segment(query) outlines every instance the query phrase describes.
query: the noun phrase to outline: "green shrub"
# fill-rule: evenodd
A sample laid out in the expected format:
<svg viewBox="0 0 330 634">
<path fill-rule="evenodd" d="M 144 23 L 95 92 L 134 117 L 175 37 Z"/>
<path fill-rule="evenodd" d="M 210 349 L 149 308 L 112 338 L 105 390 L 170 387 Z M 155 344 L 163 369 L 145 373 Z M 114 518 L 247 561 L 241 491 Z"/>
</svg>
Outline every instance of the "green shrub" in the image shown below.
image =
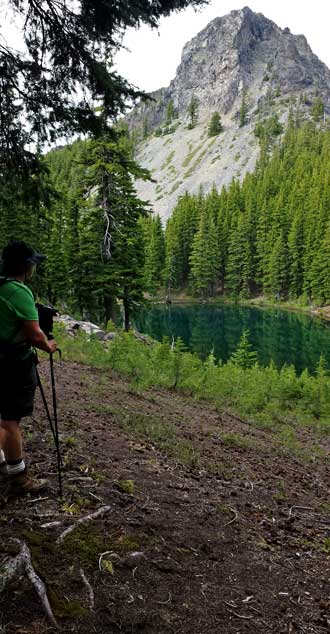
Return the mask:
<svg viewBox="0 0 330 634">
<path fill-rule="evenodd" d="M 284 366 L 280 371 L 272 363 L 267 367 L 262 367 L 256 363 L 256 356 L 248 343 L 247 335 L 241 341 L 236 352 L 228 363 L 217 362 L 212 354 L 204 362 L 195 354 L 188 352 L 180 339 L 172 343 L 166 338 L 161 342 L 154 342 L 147 344 L 137 339 L 132 332 L 127 333 L 119 332 L 115 340 L 105 343 L 89 338 L 83 333 L 78 333 L 75 338 L 68 337 L 57 325 L 56 336 L 64 358 L 100 368 L 115 370 L 131 378 L 132 389 L 142 390 L 150 386 L 157 386 L 186 391 L 197 398 L 209 399 L 215 403 L 220 410 L 228 410 L 243 416 L 260 426 L 297 425 L 312 425 L 317 433 L 328 434 L 330 430 L 330 376 L 322 358 L 314 376 L 306 370 L 298 377 L 293 367 Z"/>
</svg>

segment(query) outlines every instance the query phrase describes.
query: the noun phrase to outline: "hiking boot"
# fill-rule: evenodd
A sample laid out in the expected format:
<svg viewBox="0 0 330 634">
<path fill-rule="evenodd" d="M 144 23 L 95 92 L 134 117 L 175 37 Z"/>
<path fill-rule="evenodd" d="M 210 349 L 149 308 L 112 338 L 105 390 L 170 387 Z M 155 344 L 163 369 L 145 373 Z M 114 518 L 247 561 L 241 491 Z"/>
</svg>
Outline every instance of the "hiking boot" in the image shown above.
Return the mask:
<svg viewBox="0 0 330 634">
<path fill-rule="evenodd" d="M 40 493 L 44 492 L 48 485 L 48 481 L 44 479 L 37 480 L 28 475 L 26 467 L 25 470 L 18 474 L 12 475 L 7 475 L 5 486 L 5 490 L 1 491 L 2 496 L 8 499 L 14 497 L 19 497 L 23 496 L 27 494 L 36 495 Z"/>
</svg>

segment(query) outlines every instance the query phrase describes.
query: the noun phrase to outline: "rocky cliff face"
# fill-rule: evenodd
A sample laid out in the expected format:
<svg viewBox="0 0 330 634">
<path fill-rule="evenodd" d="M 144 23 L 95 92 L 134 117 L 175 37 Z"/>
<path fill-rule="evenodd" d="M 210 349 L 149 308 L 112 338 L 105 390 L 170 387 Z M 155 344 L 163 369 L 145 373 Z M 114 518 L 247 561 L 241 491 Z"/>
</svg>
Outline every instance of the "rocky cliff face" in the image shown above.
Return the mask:
<svg viewBox="0 0 330 634">
<path fill-rule="evenodd" d="M 150 200 L 164 219 L 169 216 L 178 196 L 186 190 L 195 191 L 202 185 L 206 191 L 215 183 L 217 187 L 229 182 L 233 176 L 241 178 L 249 170 L 253 169 L 258 155 L 258 144 L 253 131 L 257 121 L 275 113 L 285 122 L 290 107 L 299 107 L 307 115 L 317 93 L 322 99 L 327 112 L 330 107 L 330 71 L 312 52 L 304 35 L 292 35 L 289 29 L 282 29 L 262 15 L 254 13 L 248 7 L 214 20 L 184 47 L 181 61 L 175 77 L 169 86 L 152 94 L 154 101 L 139 104 L 129 116 L 129 127 L 147 132 L 148 137 L 138 145 L 137 157 L 144 167 L 151 169 L 155 183 L 138 185 L 139 195 Z M 218 136 L 210 139 L 207 135 L 207 127 L 213 111 L 220 111 L 225 130 Z M 190 130 L 186 128 L 189 121 L 187 110 L 193 96 L 197 99 L 199 106 L 197 126 Z M 178 117 L 168 126 L 166 122 L 166 112 L 169 101 L 172 101 Z M 239 128 L 238 122 L 243 96 L 247 107 L 246 126 Z M 160 133 L 159 127 L 166 134 L 159 137 Z"/>
</svg>

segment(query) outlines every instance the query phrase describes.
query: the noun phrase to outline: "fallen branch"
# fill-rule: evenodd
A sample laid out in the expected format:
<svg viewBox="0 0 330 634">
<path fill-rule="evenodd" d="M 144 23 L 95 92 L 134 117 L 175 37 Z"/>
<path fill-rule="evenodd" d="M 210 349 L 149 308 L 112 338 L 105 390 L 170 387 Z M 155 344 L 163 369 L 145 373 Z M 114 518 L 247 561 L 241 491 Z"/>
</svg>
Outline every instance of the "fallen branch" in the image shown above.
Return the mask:
<svg viewBox="0 0 330 634">
<path fill-rule="evenodd" d="M 43 608 L 51 623 L 57 628 L 59 628 L 49 602 L 45 585 L 35 571 L 32 564 L 30 550 L 26 544 L 17 539 L 11 541 L 20 547 L 20 552 L 10 561 L 6 562 L 4 571 L 2 571 L 0 588 L 0 592 L 4 590 L 8 582 L 17 575 L 26 575 L 36 592 L 42 604 Z"/>
<path fill-rule="evenodd" d="M 52 528 L 60 526 L 63 523 L 60 521 L 52 521 L 54 522 L 49 522 L 41 525 L 40 527 L 44 529 Z"/>
<path fill-rule="evenodd" d="M 314 509 L 313 507 L 297 506 L 291 506 L 289 510 L 289 517 L 291 517 L 293 512 L 295 509 L 300 510 L 305 510 L 314 511 Z"/>
<path fill-rule="evenodd" d="M 85 585 L 87 589 L 88 595 L 89 605 L 89 609 L 93 611 L 95 603 L 94 598 L 94 592 L 92 587 L 85 575 L 85 574 L 82 568 L 80 568 L 80 574 Z"/>
<path fill-rule="evenodd" d="M 42 497 L 36 498 L 29 500 L 27 500 L 27 503 L 32 505 L 49 499 L 49 496 L 45 496 L 47 497 Z"/>
<path fill-rule="evenodd" d="M 79 519 L 78 519 L 76 523 L 70 526 L 61 533 L 56 542 L 58 544 L 62 543 L 67 536 L 72 532 L 79 526 L 95 519 L 101 517 L 107 513 L 111 510 L 111 506 L 105 506 L 98 509 L 97 511 Z"/>
<path fill-rule="evenodd" d="M 98 500 L 101 504 L 103 500 L 100 497 L 89 491 L 89 495 L 97 500 Z"/>
</svg>

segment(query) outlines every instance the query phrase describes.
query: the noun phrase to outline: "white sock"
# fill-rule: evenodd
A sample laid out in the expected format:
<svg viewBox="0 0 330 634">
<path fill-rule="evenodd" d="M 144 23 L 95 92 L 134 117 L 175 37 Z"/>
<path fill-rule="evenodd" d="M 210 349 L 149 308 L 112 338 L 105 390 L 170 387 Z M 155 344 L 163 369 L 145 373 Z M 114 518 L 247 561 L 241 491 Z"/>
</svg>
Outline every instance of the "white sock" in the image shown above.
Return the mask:
<svg viewBox="0 0 330 634">
<path fill-rule="evenodd" d="M 5 454 L 4 453 L 2 449 L 0 449 L 0 465 L 5 462 L 6 462 Z"/>
<path fill-rule="evenodd" d="M 9 464 L 7 465 L 8 471 L 8 475 L 15 475 L 20 473 L 25 470 L 25 463 L 23 459 L 21 461 L 16 464 L 13 465 Z"/>
</svg>

